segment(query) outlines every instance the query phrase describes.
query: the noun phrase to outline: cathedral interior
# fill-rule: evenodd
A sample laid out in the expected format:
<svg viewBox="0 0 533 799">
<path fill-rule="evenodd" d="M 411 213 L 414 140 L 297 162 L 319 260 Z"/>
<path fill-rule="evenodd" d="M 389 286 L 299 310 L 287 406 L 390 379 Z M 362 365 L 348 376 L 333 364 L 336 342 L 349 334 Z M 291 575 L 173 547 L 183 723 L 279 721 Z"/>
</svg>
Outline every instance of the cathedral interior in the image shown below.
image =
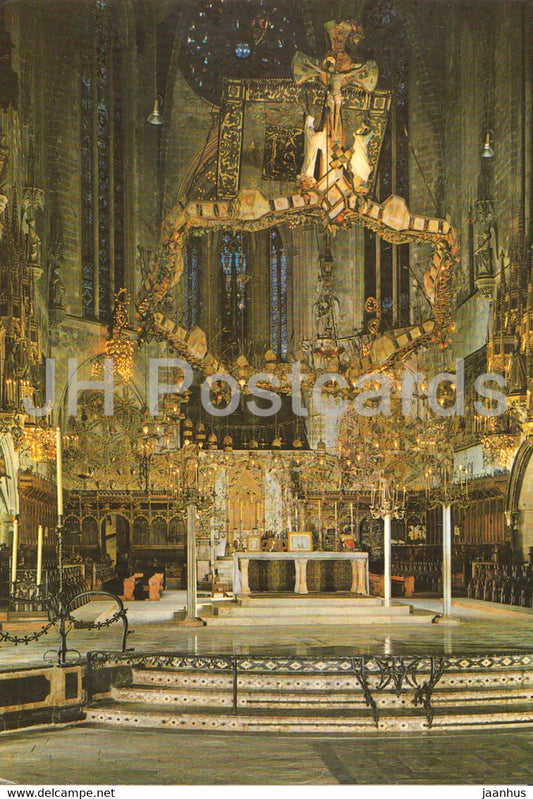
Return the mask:
<svg viewBox="0 0 533 799">
<path fill-rule="evenodd" d="M 4 0 L 0 6 L 0 726 L 6 733 L 30 725 L 155 728 L 346 733 L 463 729 L 533 724 L 533 278 L 532 160 L 533 6 L 530 0 L 51 0 Z M 317 711 L 305 701 L 305 680 L 319 703 L 330 689 L 340 695 Z M 351 700 L 341 684 L 347 669 L 360 694 Z M 468 673 L 474 699 L 453 698 Z M 528 782 L 526 774 L 507 771 L 499 781 Z M 394 691 L 407 693 L 410 711 L 400 710 Z M 209 697 L 195 682 L 208 671 Z M 291 684 L 291 671 L 302 675 L 304 688 Z M 322 644 L 308 644 L 318 629 Z"/>
</svg>

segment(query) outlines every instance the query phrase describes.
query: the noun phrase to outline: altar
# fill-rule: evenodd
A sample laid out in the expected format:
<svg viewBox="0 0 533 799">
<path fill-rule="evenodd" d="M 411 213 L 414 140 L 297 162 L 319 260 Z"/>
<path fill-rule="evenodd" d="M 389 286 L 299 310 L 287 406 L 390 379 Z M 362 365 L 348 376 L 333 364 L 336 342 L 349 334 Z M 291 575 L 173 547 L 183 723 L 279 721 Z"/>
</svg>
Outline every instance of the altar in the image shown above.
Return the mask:
<svg viewBox="0 0 533 799">
<path fill-rule="evenodd" d="M 283 552 L 234 552 L 234 569 L 233 582 L 235 595 L 247 595 L 253 592 L 250 586 L 249 573 L 250 561 L 292 561 L 294 565 L 294 594 L 308 594 L 307 568 L 309 563 L 348 562 L 351 566 L 351 584 L 349 588 L 350 593 L 368 596 L 369 590 L 368 561 L 368 552 L 331 552 L 321 551 L 299 552 L 281 551 Z"/>
</svg>

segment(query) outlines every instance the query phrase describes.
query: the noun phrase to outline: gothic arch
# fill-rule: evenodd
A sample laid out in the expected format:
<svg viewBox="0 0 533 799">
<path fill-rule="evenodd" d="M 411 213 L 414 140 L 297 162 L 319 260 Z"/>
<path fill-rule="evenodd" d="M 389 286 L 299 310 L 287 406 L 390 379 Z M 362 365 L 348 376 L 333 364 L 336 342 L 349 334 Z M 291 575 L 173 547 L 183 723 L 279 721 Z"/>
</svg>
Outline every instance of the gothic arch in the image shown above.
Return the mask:
<svg viewBox="0 0 533 799">
<path fill-rule="evenodd" d="M 0 515 L 7 514 L 13 515 L 18 512 L 19 505 L 18 486 L 17 482 L 18 478 L 18 458 L 11 435 L 5 433 L 0 440 L 0 456 L 5 466 L 5 476 L 0 479 Z"/>
<path fill-rule="evenodd" d="M 521 445 L 516 455 L 511 472 L 507 497 L 506 509 L 508 520 L 512 526 L 513 538 L 513 548 L 516 555 L 520 555 L 526 560 L 530 550 L 533 546 L 533 439 L 527 439 Z"/>
</svg>

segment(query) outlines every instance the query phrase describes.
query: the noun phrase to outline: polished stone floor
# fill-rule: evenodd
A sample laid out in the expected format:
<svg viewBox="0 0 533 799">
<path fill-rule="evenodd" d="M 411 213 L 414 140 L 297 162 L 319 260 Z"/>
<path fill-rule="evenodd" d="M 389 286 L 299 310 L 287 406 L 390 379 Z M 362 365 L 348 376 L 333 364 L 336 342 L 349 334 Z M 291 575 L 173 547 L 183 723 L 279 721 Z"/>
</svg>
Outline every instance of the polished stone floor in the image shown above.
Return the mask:
<svg viewBox="0 0 533 799">
<path fill-rule="evenodd" d="M 337 736 L 280 736 L 253 734 L 174 733 L 150 731 L 113 730 L 80 727 L 49 731 L 19 733 L 0 736 L 0 779 L 27 784 L 296 784 L 470 784 L 476 785 L 531 784 L 533 775 L 533 732 L 525 730 L 448 733 L 423 733 L 407 737 L 395 735 L 341 737 Z"/>
<path fill-rule="evenodd" d="M 464 784 L 483 785 L 532 783 L 533 730 L 525 728 L 479 731 L 396 735 L 318 736 L 298 735 L 186 733 L 97 728 L 86 726 L 0 734 L 0 781 L 40 784 Z M 374 653 L 410 654 L 421 653 L 464 653 L 513 649 L 533 651 L 533 610 L 514 611 L 484 603 L 459 601 L 454 610 L 458 625 L 309 626 L 297 627 L 217 628 L 215 619 L 200 629 L 186 629 L 171 621 L 174 611 L 183 605 L 183 594 L 166 595 L 162 603 L 135 603 L 127 611 L 134 631 L 127 644 L 138 650 L 164 650 L 205 653 L 332 655 Z M 53 658 L 59 640 L 55 630 L 29 646 L 0 645 L 0 669 L 12 669 L 22 665 L 41 665 L 47 649 Z M 120 644 L 120 625 L 93 632 L 72 629 L 68 637 L 68 646 L 83 654 L 92 649 L 117 649 Z M 79 612 L 85 618 L 105 618 L 110 611 L 103 603 L 94 603 Z M 414 604 L 438 613 L 439 600 L 417 599 Z"/>
<path fill-rule="evenodd" d="M 174 610 L 182 606 L 183 595 L 177 591 L 175 596 L 167 596 L 164 603 L 141 602 L 130 605 L 128 612 L 133 633 L 128 639 L 128 646 L 143 651 L 169 650 L 194 653 L 335 655 L 364 654 L 470 653 L 511 649 L 533 651 L 533 609 L 513 611 L 486 603 L 459 601 L 454 608 L 454 614 L 460 622 L 455 626 L 432 624 L 411 626 L 393 625 L 359 626 L 268 626 L 252 628 L 216 628 L 216 620 L 208 620 L 207 627 L 190 629 L 184 628 L 169 620 Z M 26 646 L 0 643 L 0 669 L 11 669 L 20 665 L 41 665 L 46 652 L 53 662 L 58 643 L 57 631 L 52 630 L 46 636 Z M 99 631 L 73 630 L 68 634 L 68 647 L 83 654 L 92 649 L 119 649 L 121 639 L 120 623 Z M 80 612 L 86 617 L 105 618 L 106 611 L 103 603 L 92 603 Z M 416 599 L 413 604 L 436 612 L 441 608 L 438 600 Z"/>
</svg>

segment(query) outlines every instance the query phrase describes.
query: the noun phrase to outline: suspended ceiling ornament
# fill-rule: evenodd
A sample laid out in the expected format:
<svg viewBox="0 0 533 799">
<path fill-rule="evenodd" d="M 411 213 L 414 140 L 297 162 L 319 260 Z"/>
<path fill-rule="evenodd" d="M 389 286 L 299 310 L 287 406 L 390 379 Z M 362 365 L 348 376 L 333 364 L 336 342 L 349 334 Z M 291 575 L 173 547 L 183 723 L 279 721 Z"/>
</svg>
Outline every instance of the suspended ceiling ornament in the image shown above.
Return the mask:
<svg viewBox="0 0 533 799">
<path fill-rule="evenodd" d="M 154 335 L 167 341 L 179 352 L 208 373 L 224 369 L 219 359 L 209 352 L 205 334 L 198 328 L 187 330 L 165 316 L 158 307 L 171 286 L 179 280 L 183 270 L 183 252 L 191 230 L 262 230 L 285 221 L 293 225 L 315 220 L 331 231 L 358 223 L 375 231 L 377 235 L 392 243 L 429 242 L 434 248 L 432 260 L 424 279 L 424 288 L 432 309 L 432 316 L 421 323 L 372 338 L 359 366 L 364 371 L 398 360 L 417 347 L 432 341 L 444 350 L 451 342 L 451 280 L 458 249 L 458 234 L 447 220 L 422 216 L 411 212 L 403 198 L 392 195 L 382 203 L 372 200 L 370 194 L 390 104 L 390 93 L 376 91 L 377 67 L 373 62 L 355 64 L 345 49 L 348 27 L 352 36 L 361 37 L 361 28 L 343 24 L 330 25 L 331 52 L 321 64 L 299 53 L 294 62 L 294 80 L 226 80 L 219 122 L 217 201 L 178 203 L 164 220 L 157 252 L 138 298 L 142 335 Z M 293 193 L 270 199 L 257 188 L 240 187 L 240 164 L 246 103 L 300 102 L 306 111 L 304 130 L 305 152 L 299 181 Z M 353 142 L 348 148 L 344 119 L 349 111 L 359 113 L 358 126 L 349 132 Z M 318 126 L 309 110 L 315 106 L 322 108 L 322 121 Z M 314 178 L 316 164 L 320 166 L 318 179 Z"/>
</svg>

